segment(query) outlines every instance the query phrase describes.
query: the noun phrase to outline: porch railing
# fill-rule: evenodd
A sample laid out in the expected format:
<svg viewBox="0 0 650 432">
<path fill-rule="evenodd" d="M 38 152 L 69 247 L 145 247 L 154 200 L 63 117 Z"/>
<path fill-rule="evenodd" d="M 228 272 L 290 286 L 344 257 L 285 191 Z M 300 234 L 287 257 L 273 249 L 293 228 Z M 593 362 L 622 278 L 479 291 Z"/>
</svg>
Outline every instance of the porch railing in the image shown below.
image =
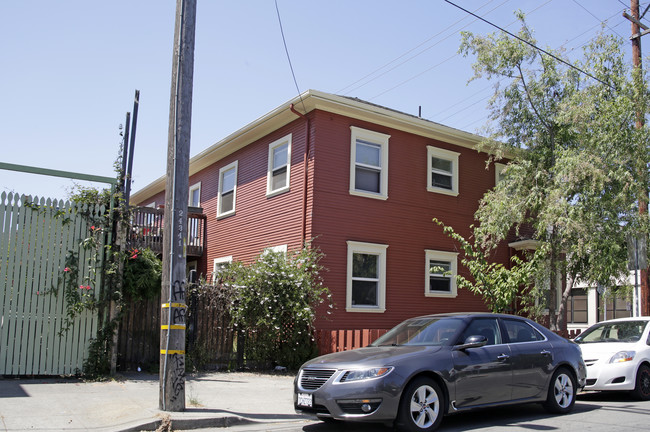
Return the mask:
<svg viewBox="0 0 650 432">
<path fill-rule="evenodd" d="M 164 209 L 160 208 L 140 207 L 131 207 L 131 225 L 127 235 L 127 246 L 129 249 L 138 248 L 148 248 L 161 255 L 163 251 L 163 229 Z M 203 213 L 201 208 L 193 207 L 188 207 L 187 247 L 186 252 L 188 257 L 200 257 L 203 253 L 205 242 L 205 225 L 206 217 Z"/>
</svg>

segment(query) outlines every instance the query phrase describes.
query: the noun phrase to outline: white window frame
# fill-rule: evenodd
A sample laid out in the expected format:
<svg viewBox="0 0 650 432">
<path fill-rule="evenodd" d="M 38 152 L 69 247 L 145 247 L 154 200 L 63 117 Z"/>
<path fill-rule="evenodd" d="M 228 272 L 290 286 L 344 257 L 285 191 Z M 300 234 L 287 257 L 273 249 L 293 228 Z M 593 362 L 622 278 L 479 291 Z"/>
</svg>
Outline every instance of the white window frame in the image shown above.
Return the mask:
<svg viewBox="0 0 650 432">
<path fill-rule="evenodd" d="M 459 196 L 459 157 L 460 153 L 431 146 L 427 146 L 427 190 L 430 192 L 439 193 L 452 196 Z M 452 182 L 452 188 L 448 189 L 439 187 L 432 186 L 431 177 L 433 170 L 432 158 L 434 157 L 450 161 L 452 165 L 452 172 L 450 173 Z"/>
<path fill-rule="evenodd" d="M 269 144 L 268 157 L 267 180 L 267 189 L 266 196 L 271 197 L 286 192 L 290 190 L 291 155 L 292 133 L 286 136 Z M 274 150 L 284 145 L 287 145 L 286 181 L 286 185 L 276 189 L 272 189 L 273 185 L 273 178 Z"/>
<path fill-rule="evenodd" d="M 196 207 L 200 207 L 201 203 L 201 182 L 199 182 L 195 184 L 191 186 L 190 186 L 189 190 L 188 199 L 188 205 L 191 206 Z M 198 202 L 197 204 L 193 206 L 191 201 L 192 197 L 192 193 L 196 190 L 198 190 Z"/>
<path fill-rule="evenodd" d="M 282 244 L 284 245 L 279 245 L 271 247 L 268 247 L 264 249 L 263 254 L 265 254 L 271 252 L 277 252 L 286 254 L 288 250 L 288 245 L 286 244 Z"/>
<path fill-rule="evenodd" d="M 231 264 L 233 260 L 232 254 L 231 256 L 227 256 L 216 258 L 213 261 L 212 283 L 216 282 L 216 276 L 218 273 L 218 269 L 224 265 L 225 264 Z"/>
<path fill-rule="evenodd" d="M 504 176 L 503 171 L 506 167 L 506 164 L 498 163 L 494 163 L 495 171 L 495 186 L 501 181 L 502 181 Z"/>
<path fill-rule="evenodd" d="M 223 167 L 219 171 L 219 181 L 217 203 L 217 218 L 221 218 L 229 216 L 235 214 L 236 206 L 237 185 L 238 169 L 238 161 L 235 161 Z M 233 204 L 232 209 L 225 212 L 222 211 L 222 198 L 223 174 L 232 169 L 236 170 L 235 171 L 235 180 L 233 190 Z"/>
<path fill-rule="evenodd" d="M 352 195 L 384 200 L 388 199 L 388 148 L 390 135 L 385 134 L 368 130 L 353 126 L 351 126 L 351 148 L 350 171 L 350 188 L 349 193 Z M 379 193 L 361 190 L 356 189 L 356 145 L 358 139 L 372 143 L 380 146 L 381 151 L 380 162 L 380 189 Z"/>
<path fill-rule="evenodd" d="M 146 205 L 145 206 L 145 207 L 150 208 L 156 208 L 156 203 L 155 201 L 150 203 Z"/>
<path fill-rule="evenodd" d="M 457 266 L 457 261 L 458 253 L 434 250 L 425 250 L 425 286 L 424 288 L 426 297 L 434 297 L 453 298 L 457 297 L 457 283 L 456 279 L 458 267 Z M 435 261 L 450 262 L 450 291 L 430 291 L 430 261 Z"/>
<path fill-rule="evenodd" d="M 351 241 L 347 241 L 348 251 L 347 255 L 346 312 L 384 313 L 386 309 L 386 274 L 387 252 L 388 245 Z M 353 255 L 356 253 L 374 255 L 378 255 L 378 269 L 377 302 L 377 306 L 372 306 L 352 305 L 353 272 Z"/>
</svg>

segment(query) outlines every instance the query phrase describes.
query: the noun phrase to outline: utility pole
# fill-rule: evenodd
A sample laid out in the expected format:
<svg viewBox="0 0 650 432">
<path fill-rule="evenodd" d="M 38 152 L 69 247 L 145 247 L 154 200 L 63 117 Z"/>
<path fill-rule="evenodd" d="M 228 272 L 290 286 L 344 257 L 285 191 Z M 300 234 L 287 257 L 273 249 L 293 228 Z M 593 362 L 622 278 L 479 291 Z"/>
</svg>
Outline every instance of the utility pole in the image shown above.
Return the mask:
<svg viewBox="0 0 650 432">
<path fill-rule="evenodd" d="M 641 55 L 641 37 L 648 33 L 648 27 L 644 25 L 640 22 L 641 17 L 639 9 L 639 0 L 631 0 L 631 16 L 624 12 L 623 16 L 631 21 L 632 36 L 630 37 L 632 44 L 633 78 L 635 86 L 640 90 L 637 93 L 638 98 L 645 92 L 641 90 L 644 86 L 643 79 Z M 648 265 L 646 259 L 642 259 L 640 267 L 640 297 L 641 307 L 640 314 L 646 316 L 650 313 L 650 301 L 648 277 Z M 642 218 L 648 211 L 648 192 L 644 185 L 639 194 L 639 213 Z M 646 105 L 639 100 L 636 115 L 636 128 L 641 130 L 644 126 L 644 120 L 645 110 L 641 108 Z M 641 250 L 645 258 L 647 240 L 645 234 L 641 239 Z M 647 169 L 644 165 L 639 168 L 639 176 L 647 177 Z M 645 185 L 645 181 L 640 182 Z M 643 27 L 643 33 L 640 31 Z"/>
<path fill-rule="evenodd" d="M 187 308 L 185 298 L 186 276 L 186 261 L 187 215 L 189 184 L 189 165 L 195 31 L 196 13 L 196 0 L 177 0 L 175 24 L 174 44 L 168 137 L 167 173 L 163 233 L 163 267 L 161 293 L 160 384 L 160 409 L 164 411 L 185 411 L 185 317 Z"/>
</svg>

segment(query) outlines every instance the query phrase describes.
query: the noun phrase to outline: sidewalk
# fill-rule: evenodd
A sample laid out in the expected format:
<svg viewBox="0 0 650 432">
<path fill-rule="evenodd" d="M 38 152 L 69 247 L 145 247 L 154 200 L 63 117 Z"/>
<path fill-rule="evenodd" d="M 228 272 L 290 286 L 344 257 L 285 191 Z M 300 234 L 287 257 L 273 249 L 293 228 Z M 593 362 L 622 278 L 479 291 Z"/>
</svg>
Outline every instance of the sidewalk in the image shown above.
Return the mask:
<svg viewBox="0 0 650 432">
<path fill-rule="evenodd" d="M 26 430 L 43 431 L 73 430 L 112 431 L 154 431 L 167 416 L 171 421 L 173 430 L 180 430 L 226 426 L 246 422 L 298 421 L 305 418 L 293 412 L 293 376 L 284 374 L 262 374 L 242 372 L 216 372 L 187 377 L 185 385 L 186 408 L 185 412 L 166 412 L 159 410 L 159 375 L 140 373 L 129 373 L 124 375 L 125 380 L 102 382 L 86 382 L 76 379 L 50 378 L 0 379 L 0 431 L 22 431 Z"/>
</svg>

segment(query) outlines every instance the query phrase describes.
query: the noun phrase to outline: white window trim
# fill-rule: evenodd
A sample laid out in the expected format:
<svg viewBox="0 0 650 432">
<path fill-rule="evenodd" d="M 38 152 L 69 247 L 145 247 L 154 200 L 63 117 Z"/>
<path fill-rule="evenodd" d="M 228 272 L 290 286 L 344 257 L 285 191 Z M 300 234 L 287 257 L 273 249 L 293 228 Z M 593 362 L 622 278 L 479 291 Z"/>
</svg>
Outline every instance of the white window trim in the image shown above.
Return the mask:
<svg viewBox="0 0 650 432">
<path fill-rule="evenodd" d="M 212 278 L 213 284 L 215 281 L 215 277 L 217 273 L 217 266 L 220 264 L 228 264 L 232 263 L 233 259 L 232 255 L 218 258 L 213 259 L 213 267 Z"/>
<path fill-rule="evenodd" d="M 145 207 L 150 208 L 156 208 L 156 203 L 155 201 L 150 203 L 146 205 L 145 206 Z"/>
<path fill-rule="evenodd" d="M 376 313 L 383 313 L 386 309 L 385 301 L 386 295 L 386 273 L 387 251 L 388 245 L 377 244 L 351 241 L 347 241 L 348 249 L 347 259 L 346 296 L 346 312 L 353 312 Z M 378 306 L 352 306 L 352 277 L 353 255 L 355 253 L 373 254 L 379 256 L 379 274 L 378 293 L 377 298 L 378 302 Z"/>
<path fill-rule="evenodd" d="M 236 206 L 237 185 L 238 169 L 238 161 L 235 161 L 223 167 L 219 171 L 219 181 L 217 203 L 217 218 L 223 218 L 235 214 Z M 235 182 L 233 190 L 233 209 L 226 212 L 222 212 L 221 209 L 222 200 L 221 199 L 222 193 L 222 189 L 223 181 L 222 183 L 223 174 L 227 171 L 234 168 L 235 170 Z"/>
<path fill-rule="evenodd" d="M 290 190 L 291 155 L 292 139 L 292 133 L 286 136 L 269 144 L 268 156 L 267 179 L 267 189 L 266 196 L 270 198 Z M 273 171 L 273 150 L 277 147 L 284 145 L 287 144 L 287 159 L 286 184 L 284 187 L 272 190 Z"/>
<path fill-rule="evenodd" d="M 503 171 L 506 167 L 506 164 L 498 163 L 494 163 L 495 171 L 495 187 L 502 179 L 502 175 Z"/>
<path fill-rule="evenodd" d="M 427 190 L 430 192 L 439 193 L 452 196 L 459 196 L 459 157 L 460 153 L 431 146 L 427 146 Z M 438 187 L 431 186 L 431 174 L 433 169 L 432 162 L 432 157 L 448 160 L 452 162 L 452 190 Z"/>
<path fill-rule="evenodd" d="M 271 252 L 277 252 L 286 254 L 288 250 L 288 246 L 287 244 L 283 244 L 283 245 L 274 246 L 272 247 L 268 247 L 264 249 L 263 254 L 265 254 Z"/>
<path fill-rule="evenodd" d="M 368 130 L 353 126 L 350 126 L 351 132 L 351 148 L 350 171 L 350 188 L 349 192 L 351 195 L 384 200 L 388 199 L 388 147 L 390 135 L 385 134 Z M 381 151 L 380 193 L 376 193 L 358 190 L 357 191 L 355 183 L 356 165 L 356 143 L 357 139 L 361 139 L 381 146 Z"/>
<path fill-rule="evenodd" d="M 199 194 L 198 193 L 199 199 L 199 200 L 195 207 L 200 207 L 201 203 L 201 182 L 199 182 L 195 184 L 191 186 L 190 186 L 189 190 L 188 199 L 188 205 L 192 206 L 191 205 L 191 201 L 192 193 L 194 190 L 198 190 Z"/>
<path fill-rule="evenodd" d="M 426 297 L 434 297 L 453 298 L 457 297 L 457 283 L 456 279 L 457 271 L 457 261 L 458 253 L 433 250 L 425 250 L 425 287 L 424 289 Z M 451 263 L 450 288 L 450 292 L 434 291 L 429 291 L 430 281 L 430 260 L 450 262 Z"/>
</svg>

